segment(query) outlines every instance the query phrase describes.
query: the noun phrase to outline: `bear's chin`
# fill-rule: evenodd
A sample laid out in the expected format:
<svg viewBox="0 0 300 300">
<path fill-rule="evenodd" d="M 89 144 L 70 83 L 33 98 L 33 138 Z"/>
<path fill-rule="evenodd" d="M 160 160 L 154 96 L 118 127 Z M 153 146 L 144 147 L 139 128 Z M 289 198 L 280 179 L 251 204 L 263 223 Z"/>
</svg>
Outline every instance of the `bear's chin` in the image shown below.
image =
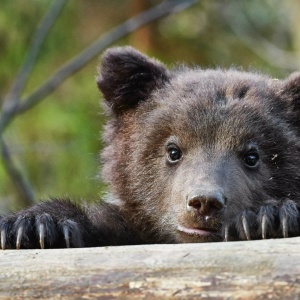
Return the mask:
<svg viewBox="0 0 300 300">
<path fill-rule="evenodd" d="M 198 228 L 188 228 L 178 224 L 177 229 L 176 238 L 177 242 L 184 243 L 195 243 L 214 242 L 218 242 L 222 241 L 222 238 L 220 232 L 211 230 L 206 230 Z"/>
</svg>

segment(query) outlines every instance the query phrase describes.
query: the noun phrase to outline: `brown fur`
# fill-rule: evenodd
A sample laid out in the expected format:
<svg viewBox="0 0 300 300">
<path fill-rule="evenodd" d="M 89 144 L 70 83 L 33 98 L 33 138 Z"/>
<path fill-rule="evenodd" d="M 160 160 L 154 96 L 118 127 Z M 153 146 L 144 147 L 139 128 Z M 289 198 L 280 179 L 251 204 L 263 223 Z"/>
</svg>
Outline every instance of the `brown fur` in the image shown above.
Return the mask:
<svg viewBox="0 0 300 300">
<path fill-rule="evenodd" d="M 297 114 L 294 110 L 299 90 L 298 85 L 300 78 L 299 74 L 295 74 L 285 82 L 274 80 L 266 76 L 232 70 L 192 70 L 184 68 L 176 72 L 169 72 L 163 83 L 159 81 L 146 97 L 121 111 L 114 109 L 114 97 L 105 93 L 107 65 L 98 81 L 99 87 L 103 91 L 113 119 L 109 123 L 106 130 L 110 134 L 106 137 L 107 147 L 103 153 L 104 168 L 103 172 L 104 178 L 113 188 L 114 195 L 121 200 L 126 219 L 140 232 L 145 240 L 169 242 L 192 242 L 222 240 L 226 225 L 230 231 L 229 239 L 247 238 L 240 220 L 245 214 L 252 238 L 260 238 L 262 234 L 262 216 L 267 214 L 267 237 L 282 236 L 282 212 L 289 209 L 289 230 L 292 235 L 298 232 L 298 211 L 294 208 L 299 205 L 299 171 L 300 161 L 296 159 L 299 153 Z M 186 199 L 189 193 L 200 188 L 206 193 L 221 190 L 227 200 L 226 206 L 206 221 L 193 210 L 186 210 Z M 175 166 L 168 166 L 166 162 L 166 143 L 169 139 L 175 139 L 183 152 L 183 160 Z M 254 170 L 247 169 L 243 164 L 243 156 L 252 143 L 258 149 L 260 158 L 259 167 Z M 208 236 L 188 235 L 177 230 L 179 224 L 189 228 L 203 228 L 211 229 L 216 232 Z M 111 62 L 110 57 L 116 55 L 122 56 L 124 52 L 132 54 L 132 61 L 138 53 L 128 48 L 111 50 L 104 56 L 104 64 Z M 126 94 L 122 95 L 122 90 L 130 90 L 131 82 L 125 80 L 122 87 L 113 90 L 121 91 L 116 97 L 128 103 Z M 117 66 L 112 63 L 109 69 L 123 68 L 123 63 Z"/>
<path fill-rule="evenodd" d="M 103 178 L 110 186 L 110 193 L 102 204 L 81 208 L 66 200 L 54 200 L 2 218 L 0 222 L 0 229 L 5 239 L 4 248 L 15 248 L 18 229 L 23 227 L 22 246 L 29 248 L 36 247 L 41 223 L 46 225 L 45 247 L 62 247 L 66 241 L 65 231 L 70 232 L 70 247 L 155 243 L 203 242 L 285 237 L 299 235 L 300 175 L 299 111 L 300 107 L 300 73 L 295 73 L 285 80 L 274 80 L 264 75 L 233 70 L 205 70 L 181 67 L 176 70 L 167 70 L 160 62 L 151 59 L 129 47 L 109 49 L 103 56 L 97 83 L 105 98 L 105 108 L 110 118 L 104 130 L 105 149 L 102 154 Z"/>
</svg>

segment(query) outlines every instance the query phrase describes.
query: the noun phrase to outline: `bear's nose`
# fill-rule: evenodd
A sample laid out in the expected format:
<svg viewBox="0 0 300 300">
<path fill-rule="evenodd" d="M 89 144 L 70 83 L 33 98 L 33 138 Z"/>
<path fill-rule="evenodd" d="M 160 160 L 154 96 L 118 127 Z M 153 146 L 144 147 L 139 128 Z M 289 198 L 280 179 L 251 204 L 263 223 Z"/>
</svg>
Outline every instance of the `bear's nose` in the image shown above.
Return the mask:
<svg viewBox="0 0 300 300">
<path fill-rule="evenodd" d="M 197 210 L 198 213 L 202 215 L 209 216 L 213 215 L 224 208 L 226 204 L 226 198 L 220 191 L 210 192 L 201 191 L 197 190 L 199 191 L 194 191 L 188 196 L 187 201 L 187 205 L 188 209 L 192 208 L 196 210 Z"/>
</svg>

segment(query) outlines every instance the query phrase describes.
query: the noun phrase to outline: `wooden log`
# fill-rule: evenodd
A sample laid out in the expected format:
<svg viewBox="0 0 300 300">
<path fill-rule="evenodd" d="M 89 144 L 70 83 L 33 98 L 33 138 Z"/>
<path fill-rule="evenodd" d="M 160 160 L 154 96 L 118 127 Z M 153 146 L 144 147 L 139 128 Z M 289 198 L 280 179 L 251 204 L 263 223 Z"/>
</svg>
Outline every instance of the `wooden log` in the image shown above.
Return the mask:
<svg viewBox="0 0 300 300">
<path fill-rule="evenodd" d="M 239 242 L 195 244 L 126 246 L 114 247 L 70 249 L 36 250 L 10 250 L 0 251 L 0 299 L 34 299 L 87 299 L 91 298 L 102 299 L 240 299 L 298 299 L 300 292 L 300 238 L 285 239 Z"/>
</svg>

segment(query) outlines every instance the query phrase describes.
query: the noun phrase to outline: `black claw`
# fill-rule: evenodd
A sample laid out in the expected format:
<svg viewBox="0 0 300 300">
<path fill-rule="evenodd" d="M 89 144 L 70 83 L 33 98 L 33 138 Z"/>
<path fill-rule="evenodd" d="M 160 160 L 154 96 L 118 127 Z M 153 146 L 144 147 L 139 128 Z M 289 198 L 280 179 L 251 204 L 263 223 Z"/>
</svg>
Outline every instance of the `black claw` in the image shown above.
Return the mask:
<svg viewBox="0 0 300 300">
<path fill-rule="evenodd" d="M 229 226 L 227 223 L 224 228 L 224 241 L 227 242 L 228 242 L 229 238 Z"/>
<path fill-rule="evenodd" d="M 237 231 L 237 233 L 240 239 L 245 240 L 250 240 L 255 237 L 256 229 L 256 215 L 250 210 L 244 210 L 241 215 L 238 215 L 236 220 L 235 227 Z"/>
<path fill-rule="evenodd" d="M 267 215 L 265 214 L 263 214 L 262 218 L 261 227 L 262 235 L 262 239 L 266 239 L 267 237 L 267 228 L 268 224 Z"/>
<path fill-rule="evenodd" d="M 84 246 L 82 237 L 81 222 L 86 222 L 80 219 L 80 215 L 84 218 L 87 216 L 75 205 L 68 201 L 56 200 L 51 202 L 43 203 L 34 206 L 26 210 L 3 217 L 0 216 L 0 249 L 21 249 L 19 248 L 35 249 L 39 248 L 43 249 L 47 248 L 80 247 Z M 71 219 L 66 219 L 68 215 Z M 78 221 L 78 223 L 72 219 L 73 218 Z"/>
<path fill-rule="evenodd" d="M 21 242 L 22 240 L 24 227 L 22 226 L 20 226 L 17 231 L 16 245 L 16 249 L 20 249 L 21 246 Z"/>
<path fill-rule="evenodd" d="M 4 229 L 2 229 L 0 235 L 1 233 L 1 246 L 2 250 L 5 250 L 6 244 L 6 233 Z"/>
<path fill-rule="evenodd" d="M 269 200 L 264 202 L 264 205 L 257 210 L 254 207 L 244 210 L 241 214 L 237 215 L 235 219 L 231 217 L 230 220 L 234 220 L 232 224 L 226 222 L 223 225 L 222 232 L 224 241 L 241 239 L 242 240 L 277 238 L 282 237 L 286 238 L 292 236 L 299 236 L 300 228 L 300 207 L 297 207 L 296 202 L 289 199 L 284 202 L 281 206 L 279 200 Z"/>
<path fill-rule="evenodd" d="M 298 222 L 299 218 L 299 212 L 297 206 L 295 202 L 291 200 L 287 200 L 287 201 L 283 203 L 279 210 L 280 227 L 281 227 L 283 237 L 285 237 L 285 238 L 289 236 L 289 232 L 292 236 L 293 235 L 299 231 L 299 226 Z"/>
<path fill-rule="evenodd" d="M 249 227 L 249 225 L 247 219 L 246 214 L 244 213 L 241 218 L 243 228 L 245 236 L 246 236 L 247 240 L 251 240 L 250 232 Z"/>
<path fill-rule="evenodd" d="M 14 218 L 9 217 L 5 217 L 0 220 L 0 239 L 1 249 L 6 250 L 4 249 L 11 248 L 12 244 L 11 246 L 12 235 L 11 233 L 13 230 Z"/>
<path fill-rule="evenodd" d="M 50 215 L 46 213 L 42 213 L 44 214 L 37 215 L 35 219 L 36 234 L 38 235 L 40 248 L 43 249 L 45 248 L 45 244 L 49 245 L 53 244 L 57 237 L 57 227 L 55 223 Z"/>
<path fill-rule="evenodd" d="M 41 223 L 39 226 L 38 230 L 39 232 L 39 242 L 41 249 L 44 249 L 45 247 L 44 243 L 45 237 L 45 227 L 44 223 Z"/>
<path fill-rule="evenodd" d="M 75 221 L 71 220 L 64 220 L 58 223 L 60 227 L 62 232 L 63 232 L 66 245 L 66 247 L 82 247 L 83 245 L 82 239 L 82 235 L 77 223 Z"/>
<path fill-rule="evenodd" d="M 70 248 L 70 241 L 69 232 L 69 228 L 67 224 L 63 224 L 62 227 L 65 241 L 67 249 L 68 248 Z"/>
<path fill-rule="evenodd" d="M 276 235 L 275 220 L 275 216 L 277 213 L 277 208 L 273 202 L 273 200 L 270 204 L 262 206 L 259 211 L 258 214 L 257 218 L 257 222 L 259 226 L 258 231 L 261 235 L 262 239 L 267 239 L 269 235 L 270 236 L 273 237 Z"/>
<path fill-rule="evenodd" d="M 22 245 L 26 247 L 27 247 L 27 243 L 28 243 L 32 228 L 31 220 L 30 216 L 26 215 L 21 215 L 17 217 L 17 219 L 13 225 L 12 230 L 15 236 L 15 245 L 16 249 L 20 249 Z"/>
<path fill-rule="evenodd" d="M 285 216 L 283 217 L 282 217 L 281 221 L 282 233 L 284 238 L 287 238 L 288 236 L 288 221 L 286 216 Z"/>
</svg>

